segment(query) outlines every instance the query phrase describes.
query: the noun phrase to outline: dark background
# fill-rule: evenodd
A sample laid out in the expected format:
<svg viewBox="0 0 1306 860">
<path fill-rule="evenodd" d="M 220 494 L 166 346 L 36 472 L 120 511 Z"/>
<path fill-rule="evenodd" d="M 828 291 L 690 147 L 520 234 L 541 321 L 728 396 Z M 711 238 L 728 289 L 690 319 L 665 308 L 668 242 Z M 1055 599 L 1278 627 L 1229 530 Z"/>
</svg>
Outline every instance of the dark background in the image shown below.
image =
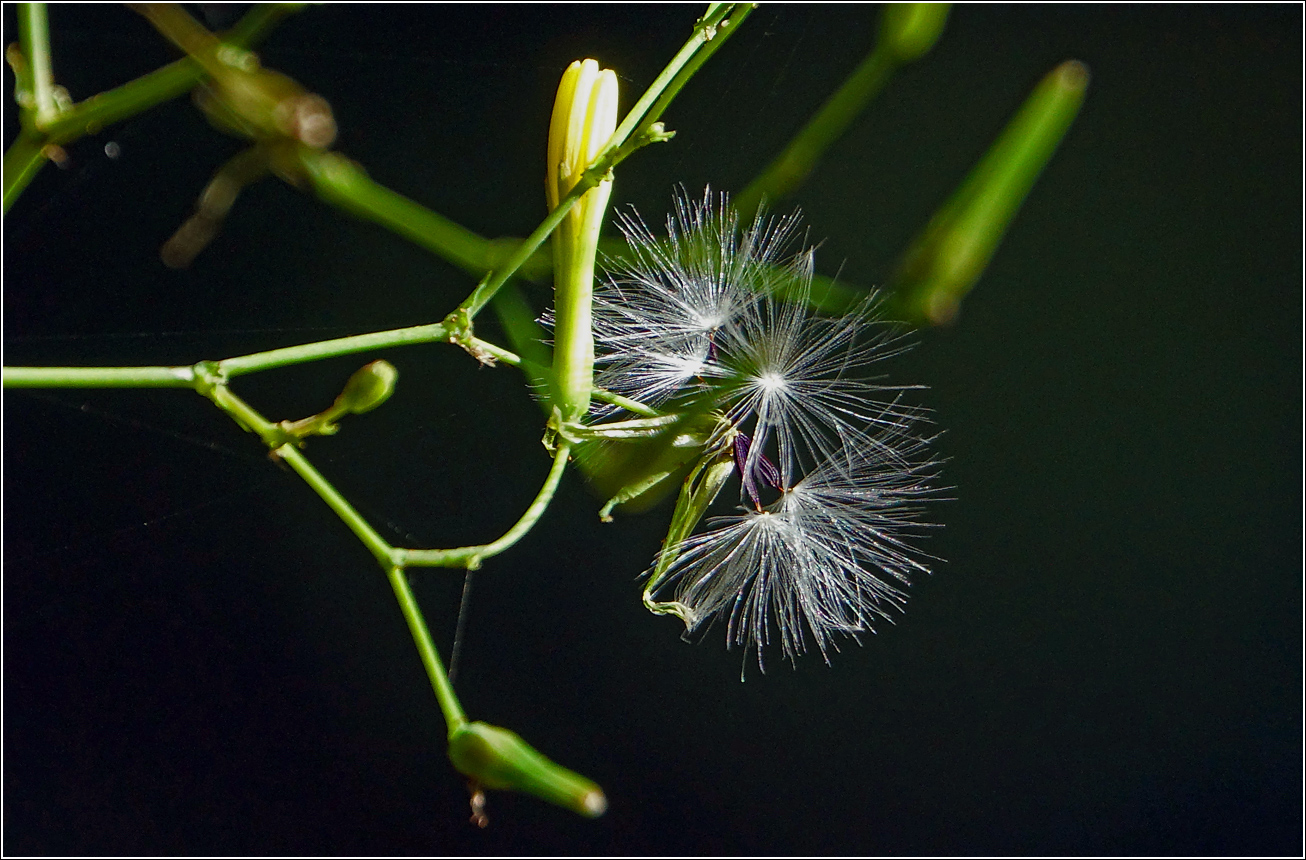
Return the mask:
<svg viewBox="0 0 1306 860">
<path fill-rule="evenodd" d="M 611 811 L 593 822 L 525 796 L 492 794 L 488 831 L 469 826 L 465 788 L 443 754 L 444 725 L 386 581 L 367 553 L 306 488 L 203 399 L 178 391 L 12 391 L 4 399 L 4 847 L 9 854 L 588 854 L 1298 854 L 1302 851 L 1301 7 L 958 7 L 933 54 L 903 72 L 798 193 L 824 272 L 873 286 L 1044 73 L 1068 57 L 1086 61 L 1094 78 L 1084 109 L 953 328 L 922 333 L 919 347 L 890 366 L 894 382 L 929 384 L 951 491 L 928 549 L 948 561 L 915 583 L 905 616 L 824 664 L 815 656 L 740 678 L 743 654 L 725 651 L 719 627 L 697 646 L 679 641 L 679 623 L 643 611 L 636 579 L 655 553 L 669 510 L 600 525 L 595 500 L 574 475 L 535 532 L 477 576 L 458 686 L 470 716 L 515 729 L 542 751 L 604 785 Z M 223 233 L 187 272 L 167 271 L 156 256 L 215 168 L 239 149 L 181 99 L 72 145 L 67 169 L 46 168 L 5 219 L 5 364 L 180 364 L 441 318 L 472 288 L 468 277 L 402 240 L 271 180 L 246 191 Z M 544 143 L 553 90 L 567 62 L 590 55 L 621 72 L 627 106 L 686 38 L 699 6 L 366 6 L 315 7 L 286 22 L 259 48 L 264 61 L 330 98 L 342 131 L 337 146 L 383 182 L 486 236 L 525 235 L 543 215 Z M 275 419 L 325 407 L 355 366 L 384 354 L 402 371 L 394 400 L 309 448 L 311 458 L 396 543 L 443 547 L 493 539 L 517 517 L 546 473 L 541 417 L 512 368 L 480 369 L 462 352 L 436 344 L 244 377 L 235 389 Z M 666 114 L 676 140 L 640 153 L 620 169 L 614 198 L 660 223 L 676 183 L 739 191 L 870 46 L 874 6 L 762 6 Z M 56 77 L 80 100 L 174 58 L 144 21 L 118 6 L 52 8 Z M 447 656 L 462 582 L 456 571 L 417 571 L 418 593 Z"/>
</svg>

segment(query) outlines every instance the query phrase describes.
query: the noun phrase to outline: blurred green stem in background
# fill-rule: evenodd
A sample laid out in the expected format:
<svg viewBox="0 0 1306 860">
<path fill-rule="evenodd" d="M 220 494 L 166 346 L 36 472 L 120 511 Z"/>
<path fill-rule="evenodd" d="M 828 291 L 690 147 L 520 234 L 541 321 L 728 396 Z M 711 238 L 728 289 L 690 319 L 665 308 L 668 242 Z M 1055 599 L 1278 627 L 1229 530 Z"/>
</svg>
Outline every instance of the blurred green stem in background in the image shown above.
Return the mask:
<svg viewBox="0 0 1306 860">
<path fill-rule="evenodd" d="M 749 223 L 764 201 L 772 206 L 795 189 L 810 173 L 825 150 L 838 139 L 884 87 L 898 68 L 921 57 L 930 50 L 942 34 L 951 5 L 946 3 L 890 3 L 883 6 L 876 44 L 863 61 L 790 142 L 778 157 L 733 200 L 742 222 Z"/>
<path fill-rule="evenodd" d="M 15 74 L 22 132 L 5 153 L 3 167 L 3 207 L 6 212 L 48 159 L 59 156 L 58 147 L 187 92 L 203 77 L 203 69 L 193 58 L 184 58 L 135 80 L 63 109 L 57 108 L 48 33 L 46 3 L 20 3 L 18 18 L 21 50 L 8 49 L 5 55 Z M 246 48 L 264 38 L 281 18 L 306 6 L 302 3 L 256 4 L 222 39 L 227 43 Z M 35 77 L 38 61 L 50 76 L 47 85 Z M 43 92 L 51 92 L 44 106 L 40 100 Z"/>
<path fill-rule="evenodd" d="M 984 271 L 1025 197 L 1064 136 L 1082 104 L 1089 80 L 1089 71 L 1083 63 L 1073 60 L 1065 62 L 1046 75 L 953 196 L 940 208 L 904 254 L 890 285 L 894 312 L 910 323 L 944 324 L 955 319 L 962 300 Z"/>
</svg>

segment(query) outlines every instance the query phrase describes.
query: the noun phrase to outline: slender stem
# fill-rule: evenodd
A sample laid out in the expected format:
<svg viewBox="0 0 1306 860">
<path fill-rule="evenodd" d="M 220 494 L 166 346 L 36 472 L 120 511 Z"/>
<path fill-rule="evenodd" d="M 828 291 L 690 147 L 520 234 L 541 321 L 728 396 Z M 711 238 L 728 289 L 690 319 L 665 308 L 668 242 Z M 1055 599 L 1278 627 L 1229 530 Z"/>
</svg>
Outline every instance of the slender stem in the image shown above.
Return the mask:
<svg viewBox="0 0 1306 860">
<path fill-rule="evenodd" d="M 319 197 L 338 208 L 381 225 L 446 259 L 477 278 L 494 268 L 505 255 L 505 242 L 488 240 L 370 179 L 362 168 L 337 153 L 316 152 L 301 146 L 300 160 Z M 533 260 L 525 274 L 529 277 L 540 277 L 549 269 L 548 254 L 542 254 L 538 260 Z"/>
<path fill-rule="evenodd" d="M 478 286 L 458 308 L 473 318 L 493 297 L 515 272 L 531 258 L 584 193 L 597 185 L 602 176 L 592 179 L 588 170 L 574 188 L 561 200 L 559 204 L 531 234 L 518 245 L 516 251 L 503 262 L 501 268 L 495 269 L 492 276 Z"/>
<path fill-rule="evenodd" d="M 496 360 L 512 366 L 519 367 L 524 363 L 521 357 L 512 352 L 487 341 L 472 336 L 468 342 L 475 350 L 490 355 Z"/>
<path fill-rule="evenodd" d="M 406 566 L 457 567 L 471 569 L 477 569 L 483 560 L 501 553 L 519 541 L 537 522 L 553 498 L 566 465 L 570 451 L 570 444 L 561 440 L 556 450 L 552 467 L 544 483 L 536 497 L 517 523 L 498 539 L 488 544 L 444 550 L 395 549 L 395 558 Z"/>
<path fill-rule="evenodd" d="M 46 3 L 20 3 L 18 12 L 21 47 L 25 58 L 30 65 L 36 128 L 43 129 L 54 119 L 58 112 L 54 94 L 54 83 L 50 45 L 47 8 Z"/>
<path fill-rule="evenodd" d="M 672 89 L 677 77 L 705 43 L 714 39 L 718 29 L 729 14 L 737 13 L 738 17 L 732 18 L 728 25 L 728 31 L 720 35 L 728 36 L 751 11 L 750 4 L 710 4 L 708 10 L 696 25 L 692 36 L 666 66 L 619 125 L 613 135 L 612 146 L 619 147 L 631 139 L 637 129 L 655 122 L 671 100 L 692 74 L 688 76 Z"/>
<path fill-rule="evenodd" d="M 829 146 L 837 140 L 890 79 L 899 64 L 895 54 L 882 44 L 877 44 L 857 68 L 789 143 L 781 154 L 735 198 L 736 206 L 744 222 L 750 221 L 764 199 L 772 202 L 788 194 L 803 181 Z"/>
<path fill-rule="evenodd" d="M 191 367 L 3 367 L 3 384 L 5 388 L 31 387 L 54 388 L 194 388 L 196 375 Z"/>
<path fill-rule="evenodd" d="M 751 14 L 754 4 L 746 3 L 712 4 L 707 15 L 699 21 L 694 35 L 686 47 L 694 46 L 682 62 L 681 58 L 686 52 L 684 48 L 668 67 L 677 66 L 674 76 L 659 92 L 657 98 L 642 119 L 639 132 L 626 138 L 620 137 L 621 127 L 613 139 L 613 145 L 623 150 L 614 163 L 618 163 L 645 142 L 641 139 L 648 128 L 658 121 L 665 110 L 706 61 L 711 58 L 738 29 L 744 20 Z"/>
<path fill-rule="evenodd" d="M 37 127 L 26 128 L 4 156 L 3 209 L 6 213 L 45 162 L 44 151 L 47 144 L 62 145 L 185 93 L 195 85 L 203 75 L 203 68 L 194 60 L 187 57 L 114 89 L 96 95 L 61 113 L 51 112 L 43 118 L 37 111 Z M 266 36 L 276 22 L 303 5 L 291 3 L 256 5 L 236 26 L 222 37 L 224 42 L 241 47 L 248 47 Z M 24 41 L 22 50 L 25 55 L 38 54 L 43 50 L 48 61 L 48 41 L 42 49 L 36 41 L 30 46 Z M 25 62 L 32 62 L 31 56 L 25 56 Z"/>
<path fill-rule="evenodd" d="M 387 569 L 387 575 L 409 628 L 446 722 L 449 736 L 466 725 L 468 721 L 438 654 L 416 599 L 411 590 L 404 569 L 398 566 L 392 566 Z"/>
<path fill-rule="evenodd" d="M 657 417 L 663 413 L 640 402 L 600 387 L 595 386 L 592 397 L 617 406 L 636 414 L 648 417 Z"/>
<path fill-rule="evenodd" d="M 351 530 L 385 568 L 393 565 L 395 550 L 365 519 L 295 447 L 287 444 L 275 449 L 276 455 L 293 469 L 323 500 Z"/>
<path fill-rule="evenodd" d="M 666 107 L 706 58 L 715 52 L 751 11 L 751 4 L 721 4 L 709 8 L 710 17 L 700 22 L 692 36 L 649 88 L 618 127 L 606 149 L 583 174 L 581 178 L 560 201 L 558 205 L 489 279 L 480 284 L 458 308 L 474 318 L 510 277 L 534 254 L 582 196 L 606 178 L 607 174 L 638 148 L 651 141 L 647 133 Z M 694 55 L 705 50 L 704 56 L 693 63 Z"/>
<path fill-rule="evenodd" d="M 3 165 L 3 211 L 7 212 L 13 203 L 37 174 L 45 162 L 44 148 L 45 144 L 41 134 L 24 130 L 4 154 Z"/>
<path fill-rule="evenodd" d="M 226 359 L 218 362 L 218 368 L 225 378 L 229 378 L 250 373 L 375 349 L 404 345 L 447 341 L 452 331 L 444 322 L 346 337 L 278 349 Z"/>
</svg>

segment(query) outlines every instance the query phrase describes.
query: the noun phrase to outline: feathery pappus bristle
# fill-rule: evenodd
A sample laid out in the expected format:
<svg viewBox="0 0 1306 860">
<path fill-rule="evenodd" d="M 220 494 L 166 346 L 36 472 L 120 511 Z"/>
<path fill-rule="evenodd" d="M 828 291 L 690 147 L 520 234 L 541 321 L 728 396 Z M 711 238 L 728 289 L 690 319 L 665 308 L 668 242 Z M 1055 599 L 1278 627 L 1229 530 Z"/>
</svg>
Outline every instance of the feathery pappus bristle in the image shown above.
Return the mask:
<svg viewBox="0 0 1306 860">
<path fill-rule="evenodd" d="M 629 257 L 610 262 L 607 277 L 594 293 L 597 385 L 670 413 L 683 408 L 718 410 L 731 436 L 740 503 L 737 513 L 708 518 L 706 529 L 663 547 L 648 592 L 696 632 L 724 618 L 728 643 L 758 650 L 776 641 L 789 660 L 806 651 L 809 638 L 827 661 L 836 635 L 856 636 L 903 606 L 909 574 L 928 571 L 929 556 L 910 545 L 923 528 L 923 503 L 936 495 L 937 464 L 919 428 L 927 422 L 924 410 L 906 403 L 904 393 L 919 386 L 890 385 L 868 374 L 876 364 L 908 347 L 897 327 L 880 319 L 872 296 L 837 317 L 818 314 L 809 301 L 814 271 L 813 249 L 790 251 L 798 232 L 799 215 L 771 219 L 761 214 L 744 230 L 726 197 L 707 191 L 699 202 L 679 194 L 664 237 L 656 237 L 635 212 L 619 216 L 618 224 L 631 249 Z M 595 411 L 604 416 L 620 410 L 609 406 Z"/>
</svg>

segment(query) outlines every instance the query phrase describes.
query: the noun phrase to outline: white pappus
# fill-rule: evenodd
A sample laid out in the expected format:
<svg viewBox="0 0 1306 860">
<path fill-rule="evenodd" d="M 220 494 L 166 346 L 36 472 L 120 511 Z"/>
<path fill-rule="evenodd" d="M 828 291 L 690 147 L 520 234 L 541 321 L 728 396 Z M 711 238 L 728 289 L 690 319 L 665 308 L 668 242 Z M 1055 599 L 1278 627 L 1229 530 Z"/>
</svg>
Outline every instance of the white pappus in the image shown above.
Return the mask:
<svg viewBox="0 0 1306 860">
<path fill-rule="evenodd" d="M 855 636 L 905 602 L 904 586 L 912 572 L 928 572 L 928 556 L 908 544 L 922 529 L 923 502 L 934 495 L 937 466 L 920 431 L 924 411 L 901 402 L 906 386 L 887 385 L 865 375 L 870 366 L 907 348 L 894 326 L 878 319 L 870 297 L 838 316 L 822 316 L 812 309 L 813 249 L 788 253 L 797 231 L 798 215 L 772 220 L 760 215 L 742 232 L 726 197 L 708 191 L 698 203 L 678 194 L 665 239 L 655 237 L 637 215 L 621 216 L 618 223 L 633 252 L 628 259 L 609 263 L 608 275 L 594 293 L 597 384 L 647 405 L 674 411 L 682 405 L 719 410 L 731 428 L 734 464 L 741 478 L 738 512 L 708 519 L 707 529 L 662 549 L 650 593 L 695 632 L 724 616 L 729 644 L 761 649 L 776 638 L 789 660 L 806 651 L 809 636 L 827 662 L 835 634 Z"/>
</svg>

